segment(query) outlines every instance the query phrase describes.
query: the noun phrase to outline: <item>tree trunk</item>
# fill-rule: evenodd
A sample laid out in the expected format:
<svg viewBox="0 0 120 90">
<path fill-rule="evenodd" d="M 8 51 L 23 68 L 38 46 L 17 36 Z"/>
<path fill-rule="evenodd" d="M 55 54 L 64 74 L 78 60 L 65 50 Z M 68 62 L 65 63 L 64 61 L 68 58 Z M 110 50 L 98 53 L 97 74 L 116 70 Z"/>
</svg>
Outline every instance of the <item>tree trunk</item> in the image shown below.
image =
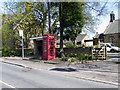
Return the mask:
<svg viewBox="0 0 120 90">
<path fill-rule="evenodd" d="M 46 15 L 44 10 L 43 17 L 43 27 L 42 34 L 43 36 L 45 29 L 46 31 Z"/>
<path fill-rule="evenodd" d="M 76 44 L 76 40 L 77 39 L 73 40 L 73 44 L 76 45 L 77 43 Z"/>
<path fill-rule="evenodd" d="M 49 28 L 48 31 L 49 29 L 49 34 L 51 34 L 51 27 L 50 29 L 51 25 L 51 21 L 50 12 L 50 2 L 46 3 L 48 4 L 48 24 Z"/>
<path fill-rule="evenodd" d="M 62 23 L 63 25 L 62 20 L 62 2 L 60 2 L 59 5 L 59 13 L 60 25 L 60 50 L 61 58 L 65 57 L 64 56 L 64 54 L 63 51 L 64 53 L 63 48 L 63 28 L 64 30 Z"/>
</svg>

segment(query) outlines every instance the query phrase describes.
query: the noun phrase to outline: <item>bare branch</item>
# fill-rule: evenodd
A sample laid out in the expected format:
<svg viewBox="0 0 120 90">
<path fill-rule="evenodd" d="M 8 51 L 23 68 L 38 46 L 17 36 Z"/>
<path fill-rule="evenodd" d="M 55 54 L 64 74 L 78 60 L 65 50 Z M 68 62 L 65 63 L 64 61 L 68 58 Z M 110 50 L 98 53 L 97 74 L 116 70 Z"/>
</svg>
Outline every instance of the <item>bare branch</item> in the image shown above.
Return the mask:
<svg viewBox="0 0 120 90">
<path fill-rule="evenodd" d="M 97 17 L 98 16 L 102 15 L 102 13 L 106 6 L 108 2 L 109 1 L 107 0 L 107 2 L 105 2 L 105 4 L 99 9 L 94 8 L 96 7 L 90 6 L 87 2 L 86 4 L 87 6 L 98 13 Z"/>
<path fill-rule="evenodd" d="M 100 8 L 98 16 L 100 16 L 102 13 L 108 2 L 108 0 L 107 1 L 106 3 L 105 1 L 105 3 L 101 9 Z"/>
</svg>

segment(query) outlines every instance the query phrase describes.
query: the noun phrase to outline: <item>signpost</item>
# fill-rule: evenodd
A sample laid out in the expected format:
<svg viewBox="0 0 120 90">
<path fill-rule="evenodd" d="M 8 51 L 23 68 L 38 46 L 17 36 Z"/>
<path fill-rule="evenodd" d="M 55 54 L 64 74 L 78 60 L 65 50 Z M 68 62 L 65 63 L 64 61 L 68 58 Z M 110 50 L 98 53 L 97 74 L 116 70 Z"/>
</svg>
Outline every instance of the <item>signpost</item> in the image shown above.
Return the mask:
<svg viewBox="0 0 120 90">
<path fill-rule="evenodd" d="M 22 38 L 22 60 L 24 57 L 24 41 L 23 30 L 19 30 L 19 36 L 23 37 Z"/>
</svg>

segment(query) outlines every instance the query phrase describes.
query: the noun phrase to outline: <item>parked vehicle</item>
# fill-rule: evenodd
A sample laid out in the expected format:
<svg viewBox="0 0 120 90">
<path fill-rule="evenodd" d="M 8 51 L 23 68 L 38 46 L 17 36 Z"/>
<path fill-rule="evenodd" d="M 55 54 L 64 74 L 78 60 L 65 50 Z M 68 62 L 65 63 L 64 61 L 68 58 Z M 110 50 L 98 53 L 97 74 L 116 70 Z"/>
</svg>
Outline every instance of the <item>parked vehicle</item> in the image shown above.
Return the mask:
<svg viewBox="0 0 120 90">
<path fill-rule="evenodd" d="M 120 52 L 120 48 L 111 43 L 101 43 L 99 44 L 107 47 L 107 51 L 114 52 Z"/>
</svg>

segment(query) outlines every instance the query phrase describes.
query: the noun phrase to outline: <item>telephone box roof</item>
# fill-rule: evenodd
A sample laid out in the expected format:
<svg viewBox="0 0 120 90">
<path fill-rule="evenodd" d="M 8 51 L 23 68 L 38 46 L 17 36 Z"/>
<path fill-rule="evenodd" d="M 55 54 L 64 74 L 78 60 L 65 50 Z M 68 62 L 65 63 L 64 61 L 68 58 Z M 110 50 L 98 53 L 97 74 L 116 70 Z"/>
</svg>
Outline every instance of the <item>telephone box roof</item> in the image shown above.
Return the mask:
<svg viewBox="0 0 120 90">
<path fill-rule="evenodd" d="M 43 39 L 43 36 L 39 37 L 28 38 L 30 39 L 28 40 L 34 40 L 39 39 Z"/>
</svg>

